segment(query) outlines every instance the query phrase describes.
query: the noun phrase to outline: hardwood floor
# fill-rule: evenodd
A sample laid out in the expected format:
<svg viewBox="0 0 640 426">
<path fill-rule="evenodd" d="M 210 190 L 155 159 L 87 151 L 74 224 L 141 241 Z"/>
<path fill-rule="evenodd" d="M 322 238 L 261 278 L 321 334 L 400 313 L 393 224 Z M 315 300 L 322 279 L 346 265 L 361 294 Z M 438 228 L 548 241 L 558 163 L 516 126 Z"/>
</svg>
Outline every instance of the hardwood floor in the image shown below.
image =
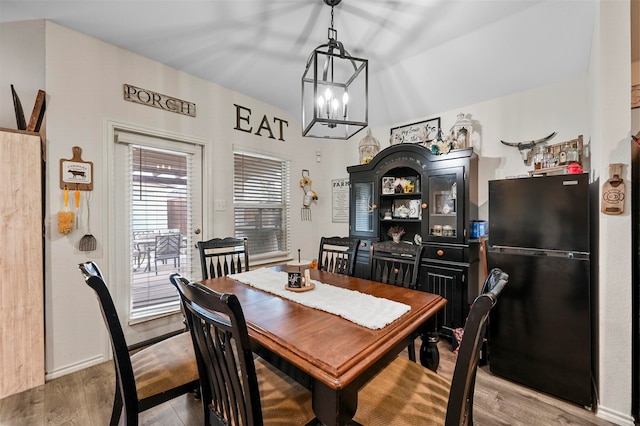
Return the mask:
<svg viewBox="0 0 640 426">
<path fill-rule="evenodd" d="M 101 426 L 109 424 L 115 382 L 113 365 L 110 361 L 51 381 L 40 387 L 0 400 L 0 426 L 56 426 L 60 425 Z M 486 366 L 478 371 L 475 396 L 474 420 L 476 425 L 485 426 L 507 425 L 511 426 L 558 425 L 611 425 L 607 421 L 597 418 L 593 412 L 526 388 L 492 375 Z M 140 425 L 148 425 L 194 426 L 203 424 L 201 403 L 189 393 L 140 414 Z M 455 363 L 455 355 L 451 353 L 447 342 L 440 342 L 441 363 L 438 372 L 447 378 L 451 377 Z"/>
<path fill-rule="evenodd" d="M 502 425 L 506 426 L 551 425 L 612 425 L 607 421 L 596 417 L 595 413 L 582 407 L 558 399 L 491 374 L 487 365 L 478 370 L 474 398 L 474 423 L 478 425 L 495 426 Z M 441 357 L 453 358 L 444 365 L 451 370 L 451 376 L 455 360 L 452 354 L 441 348 Z M 446 374 L 439 369 L 440 374 Z"/>
</svg>

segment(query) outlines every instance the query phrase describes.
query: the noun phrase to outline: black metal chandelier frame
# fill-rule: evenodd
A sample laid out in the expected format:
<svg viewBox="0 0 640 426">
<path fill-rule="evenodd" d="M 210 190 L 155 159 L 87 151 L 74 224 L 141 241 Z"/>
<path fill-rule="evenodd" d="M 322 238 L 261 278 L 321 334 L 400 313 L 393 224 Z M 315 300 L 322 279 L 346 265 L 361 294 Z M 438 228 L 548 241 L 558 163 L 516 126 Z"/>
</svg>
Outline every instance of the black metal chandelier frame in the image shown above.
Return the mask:
<svg viewBox="0 0 640 426">
<path fill-rule="evenodd" d="M 328 30 L 328 42 L 317 47 L 308 58 L 305 71 L 302 78 L 302 112 L 303 136 L 334 139 L 347 139 L 359 132 L 368 125 L 368 63 L 366 59 L 356 58 L 350 55 L 341 42 L 337 40 L 337 32 L 334 28 L 334 18 L 333 7 L 342 0 L 322 0 L 331 7 L 331 26 Z M 351 74 L 336 81 L 335 68 L 339 60 L 342 69 L 352 69 Z M 340 115 L 338 108 L 339 101 L 333 97 L 333 91 L 339 91 L 343 93 L 342 111 Z M 331 95 L 331 99 L 324 99 L 320 88 L 325 88 Z M 353 108 L 347 108 L 355 103 L 359 100 L 357 113 L 349 115 Z M 322 71 L 318 68 L 322 60 Z M 350 98 L 356 96 L 355 100 Z"/>
</svg>

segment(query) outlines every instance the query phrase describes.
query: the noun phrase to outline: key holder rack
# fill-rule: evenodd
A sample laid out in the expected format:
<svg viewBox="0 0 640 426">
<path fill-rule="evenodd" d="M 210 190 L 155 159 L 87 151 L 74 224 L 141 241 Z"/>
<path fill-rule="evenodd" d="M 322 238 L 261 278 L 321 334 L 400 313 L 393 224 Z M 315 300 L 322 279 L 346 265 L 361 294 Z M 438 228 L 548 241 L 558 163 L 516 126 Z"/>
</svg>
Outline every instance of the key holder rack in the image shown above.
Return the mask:
<svg viewBox="0 0 640 426">
<path fill-rule="evenodd" d="M 76 190 L 93 191 L 93 163 L 91 162 L 82 160 L 82 149 L 76 145 L 72 149 L 73 155 L 71 159 L 60 159 L 60 189 L 64 189 L 66 188 Z"/>
</svg>

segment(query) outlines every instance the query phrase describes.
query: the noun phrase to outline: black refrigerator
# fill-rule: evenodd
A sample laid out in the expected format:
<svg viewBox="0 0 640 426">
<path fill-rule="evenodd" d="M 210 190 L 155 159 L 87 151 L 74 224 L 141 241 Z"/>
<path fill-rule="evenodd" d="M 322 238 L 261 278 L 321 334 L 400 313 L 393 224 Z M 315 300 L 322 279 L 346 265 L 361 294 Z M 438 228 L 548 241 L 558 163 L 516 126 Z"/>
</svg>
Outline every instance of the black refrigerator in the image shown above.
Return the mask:
<svg viewBox="0 0 640 426">
<path fill-rule="evenodd" d="M 489 267 L 498 267 L 510 275 L 509 281 L 491 314 L 489 329 L 489 360 L 491 372 L 495 374 L 543 392 L 589 408 L 593 402 L 592 381 L 593 362 L 592 345 L 592 287 L 590 257 L 590 215 L 588 174 L 578 174 L 489 181 L 489 212 L 488 261 Z"/>
</svg>

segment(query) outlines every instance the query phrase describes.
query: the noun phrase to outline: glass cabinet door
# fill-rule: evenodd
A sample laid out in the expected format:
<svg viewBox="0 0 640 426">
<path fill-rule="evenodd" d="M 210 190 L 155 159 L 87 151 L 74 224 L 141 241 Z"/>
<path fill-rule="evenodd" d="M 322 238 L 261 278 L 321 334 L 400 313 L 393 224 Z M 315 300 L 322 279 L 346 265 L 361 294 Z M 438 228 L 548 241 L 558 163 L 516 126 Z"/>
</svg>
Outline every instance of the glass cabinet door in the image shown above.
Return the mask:
<svg viewBox="0 0 640 426">
<path fill-rule="evenodd" d="M 464 241 L 464 226 L 463 222 L 464 214 L 464 181 L 463 168 L 455 168 L 435 171 L 427 177 L 428 192 L 429 196 L 428 217 L 428 238 L 432 240 L 455 242 Z"/>
<path fill-rule="evenodd" d="M 374 236 L 377 232 L 377 216 L 374 194 L 374 183 L 371 181 L 363 182 L 352 182 L 351 190 L 352 192 L 351 203 L 352 203 L 350 211 L 352 216 L 351 225 L 352 226 L 351 233 L 360 236 Z"/>
</svg>

